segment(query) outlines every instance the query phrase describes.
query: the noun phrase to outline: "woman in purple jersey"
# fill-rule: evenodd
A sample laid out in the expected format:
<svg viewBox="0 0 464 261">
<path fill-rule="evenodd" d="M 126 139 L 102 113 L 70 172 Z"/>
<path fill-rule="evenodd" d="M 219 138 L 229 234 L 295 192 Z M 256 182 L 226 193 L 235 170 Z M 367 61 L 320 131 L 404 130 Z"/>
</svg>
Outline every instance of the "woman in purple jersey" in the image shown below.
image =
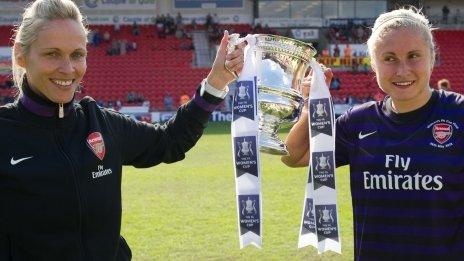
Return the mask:
<svg viewBox="0 0 464 261">
<path fill-rule="evenodd" d="M 350 165 L 350 179 L 353 204 L 354 238 L 354 260 L 427 260 L 431 258 L 444 258 L 448 260 L 461 260 L 464 255 L 464 159 L 464 136 L 462 132 L 464 128 L 464 96 L 454 93 L 430 88 L 430 78 L 434 65 L 436 50 L 431 27 L 427 18 L 414 8 L 403 8 L 379 15 L 376 20 L 367 43 L 372 62 L 372 67 L 380 89 L 389 95 L 382 101 L 366 103 L 351 109 L 336 120 L 336 166 Z M 308 166 L 309 157 L 308 116 L 304 109 L 302 117 L 292 129 L 286 141 L 290 155 L 282 157 L 284 164 L 293 167 Z M 327 69 L 325 73 L 329 83 L 333 73 Z"/>
</svg>

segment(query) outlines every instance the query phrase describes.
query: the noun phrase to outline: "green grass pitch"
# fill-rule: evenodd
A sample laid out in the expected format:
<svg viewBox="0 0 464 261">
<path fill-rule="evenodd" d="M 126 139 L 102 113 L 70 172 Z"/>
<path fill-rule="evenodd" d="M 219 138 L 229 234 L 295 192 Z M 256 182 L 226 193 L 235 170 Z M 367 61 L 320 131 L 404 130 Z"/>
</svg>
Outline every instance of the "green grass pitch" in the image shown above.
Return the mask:
<svg viewBox="0 0 464 261">
<path fill-rule="evenodd" d="M 298 236 L 301 219 L 307 171 L 306 167 L 294 169 L 285 167 L 278 156 L 261 154 L 263 209 L 263 245 L 261 250 L 251 246 L 239 250 L 235 188 L 231 148 L 230 123 L 210 123 L 204 135 L 193 149 L 187 153 L 185 160 L 172 164 L 164 164 L 148 169 L 124 168 L 122 189 L 123 199 L 123 212 L 122 233 L 131 247 L 133 254 L 133 260 L 353 260 L 352 212 L 348 168 L 344 167 L 337 169 L 336 181 L 342 239 L 342 255 L 327 252 L 319 256 L 313 247 L 297 249 Z"/>
</svg>

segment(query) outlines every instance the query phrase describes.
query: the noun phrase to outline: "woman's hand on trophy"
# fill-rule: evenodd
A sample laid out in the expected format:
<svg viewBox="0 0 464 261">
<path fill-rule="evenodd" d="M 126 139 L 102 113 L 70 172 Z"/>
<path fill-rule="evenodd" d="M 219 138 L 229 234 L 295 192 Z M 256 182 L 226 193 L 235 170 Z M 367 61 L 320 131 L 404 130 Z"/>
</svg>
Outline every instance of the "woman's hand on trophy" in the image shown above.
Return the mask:
<svg viewBox="0 0 464 261">
<path fill-rule="evenodd" d="M 227 29 L 225 31 L 217 52 L 216 57 L 211 70 L 207 78 L 208 83 L 215 88 L 220 90 L 224 90 L 228 84 L 235 80 L 236 78 L 234 74 L 239 74 L 243 68 L 244 60 L 244 49 L 246 45 L 246 42 L 241 43 L 236 46 L 235 50 L 228 54 L 227 53 L 227 47 L 229 39 L 229 35 Z"/>
<path fill-rule="evenodd" d="M 301 84 L 302 97 L 306 99 L 309 95 L 310 88 L 312 76 L 312 70 L 310 70 L 309 74 L 304 78 Z M 326 85 L 330 87 L 330 84 L 333 77 L 333 73 L 331 69 L 326 67 L 325 66 L 321 64 L 323 70 L 324 72 Z"/>
</svg>

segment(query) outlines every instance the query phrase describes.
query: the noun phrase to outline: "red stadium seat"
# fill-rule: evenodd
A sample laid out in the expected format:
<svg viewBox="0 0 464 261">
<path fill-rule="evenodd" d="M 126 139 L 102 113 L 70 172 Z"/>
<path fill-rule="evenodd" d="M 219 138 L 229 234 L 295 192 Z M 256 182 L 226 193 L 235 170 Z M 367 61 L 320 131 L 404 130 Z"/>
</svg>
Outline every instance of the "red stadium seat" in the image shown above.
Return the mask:
<svg viewBox="0 0 464 261">
<path fill-rule="evenodd" d="M 162 108 L 163 95 L 168 91 L 175 97 L 185 93 L 192 95 L 202 78 L 206 76 L 209 70 L 192 68 L 193 51 L 179 49 L 180 43 L 187 41 L 190 45 L 190 40 L 178 39 L 173 36 L 168 36 L 164 39 L 159 39 L 155 34 L 155 28 L 151 25 L 140 25 L 141 34 L 137 36 L 131 35 L 131 25 L 121 26 L 121 31 L 115 33 L 111 25 L 90 26 L 92 30 L 97 29 L 101 32 L 109 31 L 113 39 L 124 39 L 137 42 L 138 51 L 129 52 L 123 56 L 106 56 L 106 51 L 111 43 L 103 43 L 98 47 L 89 46 L 88 67 L 86 75 L 84 79 L 85 95 L 93 96 L 97 99 L 108 100 L 118 99 L 124 102 L 129 91 L 133 91 L 143 94 L 155 108 Z M 439 52 L 439 59 L 432 75 L 431 84 L 435 85 L 439 79 L 446 78 L 450 80 L 453 90 L 462 93 L 464 92 L 464 73 L 462 73 L 462 63 L 464 56 L 462 49 L 463 30 L 440 30 L 434 32 Z M 349 72 L 334 72 L 341 80 L 341 89 L 330 91 L 335 95 L 342 97 L 353 95 L 358 97 L 373 96 L 379 91 L 373 73 L 365 74 L 353 74 Z M 12 26 L 0 26 L 0 46 L 11 46 Z M 221 25 L 221 29 L 226 29 L 241 33 L 251 33 L 251 26 L 247 24 L 239 24 L 237 25 Z M 4 77 L 0 77 L 0 84 L 5 81 Z"/>
</svg>

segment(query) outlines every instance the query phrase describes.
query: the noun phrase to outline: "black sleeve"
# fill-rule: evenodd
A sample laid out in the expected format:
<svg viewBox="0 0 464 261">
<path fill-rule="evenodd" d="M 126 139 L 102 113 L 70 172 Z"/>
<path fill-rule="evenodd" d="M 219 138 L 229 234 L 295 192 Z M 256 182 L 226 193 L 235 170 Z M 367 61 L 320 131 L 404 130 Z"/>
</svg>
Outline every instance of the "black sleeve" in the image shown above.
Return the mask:
<svg viewBox="0 0 464 261">
<path fill-rule="evenodd" d="M 10 254 L 10 243 L 8 237 L 5 233 L 1 232 L 0 233 L 0 260 L 9 260 L 11 259 Z"/>
<path fill-rule="evenodd" d="M 163 124 L 149 124 L 137 121 L 116 112 L 106 111 L 108 121 L 116 141 L 120 148 L 123 165 L 132 165 L 136 167 L 148 167 L 156 165 L 162 162 L 167 163 L 175 162 L 184 159 L 186 152 L 195 145 L 201 136 L 206 125 L 210 114 L 214 109 L 222 100 L 205 92 L 201 98 L 198 89 L 192 100 L 179 108 L 176 113 L 170 120 Z"/>
<path fill-rule="evenodd" d="M 349 115 L 349 111 L 340 116 L 336 121 L 336 135 L 335 150 L 336 166 L 338 167 L 343 166 L 349 164 L 349 148 L 353 145 L 350 138 L 349 127 L 349 121 L 348 123 Z"/>
</svg>

